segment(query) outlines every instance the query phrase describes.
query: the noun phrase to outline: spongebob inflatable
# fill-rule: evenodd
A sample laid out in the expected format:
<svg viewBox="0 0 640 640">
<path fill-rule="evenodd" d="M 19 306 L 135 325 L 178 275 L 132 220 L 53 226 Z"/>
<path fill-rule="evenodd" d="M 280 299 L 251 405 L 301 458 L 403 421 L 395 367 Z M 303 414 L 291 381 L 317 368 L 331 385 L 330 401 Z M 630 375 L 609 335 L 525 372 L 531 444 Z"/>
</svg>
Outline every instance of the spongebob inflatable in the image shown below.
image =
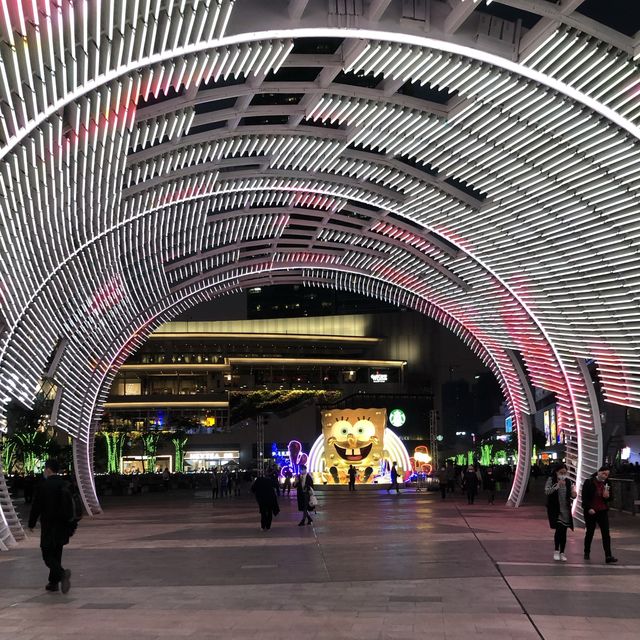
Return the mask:
<svg viewBox="0 0 640 640">
<path fill-rule="evenodd" d="M 389 473 L 392 462 L 396 461 L 401 481 L 411 471 L 411 464 L 405 447 L 395 433 L 386 427 L 387 417 L 386 409 L 339 409 L 322 412 L 322 433 L 313 446 L 309 455 L 309 470 L 313 475 L 315 481 L 325 484 L 348 484 L 348 471 L 351 465 L 355 466 L 358 484 L 385 484 L 390 482 Z"/>
</svg>

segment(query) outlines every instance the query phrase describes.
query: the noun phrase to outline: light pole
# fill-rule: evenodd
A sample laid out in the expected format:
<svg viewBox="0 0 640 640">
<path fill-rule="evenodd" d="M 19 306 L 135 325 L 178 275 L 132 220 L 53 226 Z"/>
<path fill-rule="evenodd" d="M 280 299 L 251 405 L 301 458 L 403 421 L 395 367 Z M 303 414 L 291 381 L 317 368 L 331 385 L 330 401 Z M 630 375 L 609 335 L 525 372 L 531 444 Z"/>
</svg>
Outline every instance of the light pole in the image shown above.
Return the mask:
<svg viewBox="0 0 640 640">
<path fill-rule="evenodd" d="M 438 467 L 438 412 L 432 408 L 429 413 L 429 437 L 430 449 L 432 460 L 432 468 L 437 469 Z"/>
<path fill-rule="evenodd" d="M 258 477 L 264 477 L 264 435 L 265 419 L 263 414 L 259 414 L 257 420 L 257 469 Z"/>
</svg>

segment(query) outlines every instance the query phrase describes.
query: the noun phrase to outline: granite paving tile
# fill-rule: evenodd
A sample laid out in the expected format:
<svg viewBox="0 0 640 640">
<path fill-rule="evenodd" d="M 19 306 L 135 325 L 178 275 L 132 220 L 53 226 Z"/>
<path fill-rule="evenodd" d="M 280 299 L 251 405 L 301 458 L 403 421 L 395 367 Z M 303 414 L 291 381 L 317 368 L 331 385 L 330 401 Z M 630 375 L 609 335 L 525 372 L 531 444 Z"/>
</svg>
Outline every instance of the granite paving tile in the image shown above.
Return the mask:
<svg viewBox="0 0 640 640">
<path fill-rule="evenodd" d="M 46 570 L 41 561 L 37 534 L 0 557 L 0 640 L 121 640 L 199 639 L 270 640 L 301 633 L 306 640 L 364 640 L 427 637 L 431 640 L 482 638 L 567 640 L 614 637 L 621 640 L 640 637 L 640 615 L 636 603 L 640 588 L 640 548 L 637 543 L 640 521 L 619 516 L 614 519 L 614 548 L 620 557 L 620 566 L 608 567 L 595 559 L 585 563 L 580 557 L 582 530 L 570 535 L 567 565 L 551 561 L 552 540 L 542 506 L 528 505 L 514 511 L 501 505 L 466 505 L 459 494 L 441 502 L 437 495 L 404 492 L 398 497 L 385 492 L 323 493 L 313 526 L 298 527 L 295 499 L 281 499 L 282 512 L 269 533 L 259 530 L 256 505 L 249 496 L 213 502 L 203 493 L 172 492 L 162 495 L 105 498 L 103 515 L 85 519 L 64 554 L 64 564 L 73 570 L 72 589 L 68 595 L 44 593 Z"/>
</svg>

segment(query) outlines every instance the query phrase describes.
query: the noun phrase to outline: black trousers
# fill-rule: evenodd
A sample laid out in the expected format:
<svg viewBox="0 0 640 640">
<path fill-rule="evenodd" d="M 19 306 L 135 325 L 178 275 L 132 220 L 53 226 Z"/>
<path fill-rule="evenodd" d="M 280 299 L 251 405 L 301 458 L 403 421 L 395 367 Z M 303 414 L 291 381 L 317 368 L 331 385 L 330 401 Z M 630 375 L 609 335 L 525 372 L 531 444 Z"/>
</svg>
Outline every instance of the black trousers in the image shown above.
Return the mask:
<svg viewBox="0 0 640 640">
<path fill-rule="evenodd" d="M 61 564 L 61 560 L 63 549 L 62 545 L 41 547 L 42 555 L 45 564 L 49 569 L 49 584 L 56 584 L 60 582 L 64 574 L 64 570 Z"/>
<path fill-rule="evenodd" d="M 608 510 L 595 512 L 595 515 L 585 514 L 585 520 L 586 530 L 584 544 L 584 550 L 585 554 L 589 554 L 596 527 L 596 524 L 600 529 L 605 556 L 612 557 L 611 545 L 611 541 L 609 529 Z"/>
<path fill-rule="evenodd" d="M 349 491 L 355 491 L 355 480 L 351 481 L 350 479 L 349 481 Z"/>
<path fill-rule="evenodd" d="M 566 545 L 567 537 L 567 527 L 562 524 L 558 522 L 556 525 L 554 537 L 554 546 L 555 550 L 561 552 L 559 553 L 564 553 Z"/>
<path fill-rule="evenodd" d="M 273 511 L 271 507 L 260 507 L 261 521 L 261 525 L 262 529 L 270 529 L 271 527 L 273 516 Z"/>
<path fill-rule="evenodd" d="M 476 491 L 474 490 L 467 490 L 468 505 L 469 504 L 474 504 L 475 497 L 476 495 Z"/>
<path fill-rule="evenodd" d="M 447 485 L 444 483 L 440 483 L 440 490 L 442 499 L 445 499 L 446 497 Z"/>
</svg>

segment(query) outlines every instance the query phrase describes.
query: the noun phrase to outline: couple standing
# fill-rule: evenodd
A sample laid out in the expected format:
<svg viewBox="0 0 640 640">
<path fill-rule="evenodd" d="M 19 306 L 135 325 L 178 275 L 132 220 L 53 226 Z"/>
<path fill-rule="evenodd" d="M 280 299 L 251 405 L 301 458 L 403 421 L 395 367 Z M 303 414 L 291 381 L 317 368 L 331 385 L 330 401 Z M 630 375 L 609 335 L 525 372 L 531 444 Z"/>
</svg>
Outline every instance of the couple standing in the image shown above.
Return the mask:
<svg viewBox="0 0 640 640">
<path fill-rule="evenodd" d="M 258 477 L 254 482 L 251 489 L 257 500 L 261 516 L 261 528 L 268 531 L 271 527 L 272 520 L 280 511 L 277 496 L 277 480 L 270 477 Z M 300 465 L 300 472 L 295 479 L 294 486 L 297 491 L 297 498 L 298 510 L 303 513 L 299 526 L 313 523 L 308 511 L 315 509 L 315 495 L 313 491 L 313 481 L 305 465 Z"/>
<path fill-rule="evenodd" d="M 606 564 L 616 563 L 617 559 L 612 554 L 608 515 L 610 491 L 607 481 L 610 473 L 609 467 L 603 465 L 596 474 L 585 480 L 582 489 L 582 503 L 585 520 L 584 559 L 590 559 L 590 550 L 596 527 L 600 528 Z M 547 497 L 547 510 L 550 527 L 555 530 L 554 541 L 555 548 L 554 555 L 554 561 L 567 561 L 565 550 L 568 528 L 574 529 L 571 510 L 572 500 L 577 497 L 575 484 L 568 478 L 566 465 L 560 464 L 548 479 L 545 486 L 545 493 Z"/>
</svg>

